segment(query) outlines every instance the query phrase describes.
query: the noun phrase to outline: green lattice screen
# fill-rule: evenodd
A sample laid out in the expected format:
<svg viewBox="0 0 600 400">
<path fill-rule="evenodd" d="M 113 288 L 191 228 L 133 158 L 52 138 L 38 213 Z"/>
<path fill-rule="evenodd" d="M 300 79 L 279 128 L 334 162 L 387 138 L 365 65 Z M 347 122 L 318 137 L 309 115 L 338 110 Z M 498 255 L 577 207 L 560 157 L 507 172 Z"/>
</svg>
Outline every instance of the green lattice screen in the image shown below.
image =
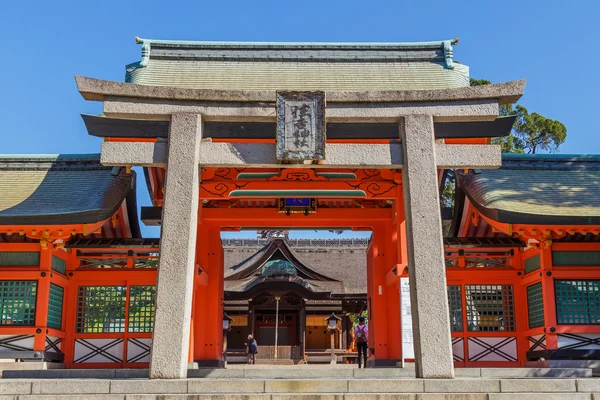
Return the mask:
<svg viewBox="0 0 600 400">
<path fill-rule="evenodd" d="M 129 309 L 129 315 L 128 332 L 152 332 L 153 326 L 155 306 L 155 286 L 130 286 Z"/>
<path fill-rule="evenodd" d="M 515 331 L 514 300 L 512 285 L 465 285 L 466 297 L 466 309 L 468 328 L 469 331 Z"/>
<path fill-rule="evenodd" d="M 40 262 L 40 252 L 0 252 L 0 266 L 39 266 Z"/>
<path fill-rule="evenodd" d="M 454 332 L 463 332 L 462 307 L 461 286 L 456 286 L 452 285 L 447 287 L 448 302 L 449 306 L 450 317 L 451 331 Z"/>
<path fill-rule="evenodd" d="M 76 325 L 78 333 L 112 333 L 125 331 L 125 311 L 126 291 L 126 287 L 110 286 L 80 286 L 78 294 L 78 304 Z"/>
<path fill-rule="evenodd" d="M 552 251 L 552 261 L 554 266 L 600 266 L 600 251 Z"/>
<path fill-rule="evenodd" d="M 600 324 L 600 281 L 594 280 L 555 280 L 555 293 L 558 324 Z"/>
<path fill-rule="evenodd" d="M 5 281 L 0 281 L 0 325 L 12 325 L 31 326 L 35 325 L 36 296 L 37 292 L 37 281 L 24 281 L 9 280 Z"/>
<path fill-rule="evenodd" d="M 52 256 L 52 258 L 51 269 L 64 275 L 66 272 L 66 261 L 65 261 L 60 258 L 56 256 Z"/>
<path fill-rule="evenodd" d="M 527 296 L 528 314 L 528 318 L 529 328 L 539 327 L 544 325 L 544 309 L 543 305 L 542 284 L 538 283 L 527 287 Z"/>
<path fill-rule="evenodd" d="M 540 269 L 540 255 L 538 254 L 524 261 L 525 273 L 527 274 L 536 270 Z"/>
<path fill-rule="evenodd" d="M 61 329 L 62 325 L 62 313 L 63 307 L 64 289 L 57 285 L 51 283 L 50 288 L 48 308 L 48 320 L 47 322 L 48 326 L 57 329 Z"/>
</svg>

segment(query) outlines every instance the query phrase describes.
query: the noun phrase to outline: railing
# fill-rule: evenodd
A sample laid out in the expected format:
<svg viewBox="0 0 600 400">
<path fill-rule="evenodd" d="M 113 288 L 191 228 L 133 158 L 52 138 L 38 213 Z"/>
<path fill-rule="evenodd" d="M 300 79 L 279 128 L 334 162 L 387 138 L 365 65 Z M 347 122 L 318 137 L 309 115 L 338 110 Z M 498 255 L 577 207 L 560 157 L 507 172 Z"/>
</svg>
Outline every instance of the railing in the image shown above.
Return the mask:
<svg viewBox="0 0 600 400">
<path fill-rule="evenodd" d="M 257 355 L 257 359 L 266 360 L 298 360 L 302 359 L 302 351 L 300 346 L 277 346 L 277 358 L 275 358 L 275 346 L 260 346 L 259 351 Z"/>
<path fill-rule="evenodd" d="M 355 247 L 367 247 L 369 243 L 369 239 L 357 238 L 352 239 L 286 239 L 286 243 L 291 247 L 346 247 L 350 248 Z M 272 238 L 241 239 L 223 238 L 222 241 L 223 246 L 264 246 L 273 240 Z"/>
</svg>

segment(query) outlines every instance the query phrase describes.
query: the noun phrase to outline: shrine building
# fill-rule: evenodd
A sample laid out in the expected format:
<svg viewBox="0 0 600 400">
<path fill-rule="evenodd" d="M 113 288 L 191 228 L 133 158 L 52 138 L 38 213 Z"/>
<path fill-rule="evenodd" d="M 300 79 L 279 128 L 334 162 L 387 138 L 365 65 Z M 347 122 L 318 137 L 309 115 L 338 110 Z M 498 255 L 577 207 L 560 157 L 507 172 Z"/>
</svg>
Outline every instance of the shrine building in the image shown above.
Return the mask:
<svg viewBox="0 0 600 400">
<path fill-rule="evenodd" d="M 104 139 L 97 155 L 0 155 L 0 358 L 61 363 L 67 368 L 149 368 L 150 378 L 185 378 L 190 363 L 207 368 L 243 361 L 246 336 L 254 333 L 262 349 L 262 361 L 317 362 L 348 362 L 355 356 L 352 333 L 356 315 L 368 314 L 370 367 L 400 367 L 407 358 L 414 359 L 417 378 L 452 378 L 459 367 L 598 366 L 600 352 L 600 156 L 503 154 L 490 140 L 510 134 L 515 117 L 499 117 L 499 106 L 517 102 L 525 89 L 525 80 L 469 87 L 469 67 L 454 60 L 455 40 L 415 43 L 278 43 L 188 42 L 139 39 L 141 60 L 126 66 L 125 83 L 76 76 L 77 88 L 85 100 L 103 103 L 102 115 L 82 115 L 88 134 Z M 328 229 L 370 232 L 369 240 L 221 239 L 222 231 Z M 453 209 L 441 208 L 440 193 L 450 170 L 454 172 L 456 189 Z M 141 238 L 139 222 L 161 227 L 160 239 Z M 138 208 L 135 191 L 149 190 L 152 206 Z M 411 358 L 403 354 L 403 336 L 412 331 Z M 137 188 L 134 167 L 141 167 L 147 187 Z M 409 298 L 400 295 L 403 279 L 409 282 Z M 330 331 L 326 317 L 338 317 Z"/>
</svg>

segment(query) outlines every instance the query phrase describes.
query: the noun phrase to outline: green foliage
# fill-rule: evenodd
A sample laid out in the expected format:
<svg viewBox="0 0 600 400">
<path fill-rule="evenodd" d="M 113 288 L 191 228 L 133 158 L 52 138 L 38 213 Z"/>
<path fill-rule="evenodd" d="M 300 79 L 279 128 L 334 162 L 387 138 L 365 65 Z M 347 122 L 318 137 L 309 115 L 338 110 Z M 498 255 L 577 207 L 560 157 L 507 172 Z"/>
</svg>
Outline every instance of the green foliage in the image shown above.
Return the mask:
<svg viewBox="0 0 600 400">
<path fill-rule="evenodd" d="M 516 107 L 517 120 L 513 129 L 513 134 L 521 147 L 529 154 L 535 154 L 537 150 L 553 152 L 558 150 L 559 146 L 566 140 L 567 132 L 565 125 L 558 121 L 543 116 L 535 112 L 531 113 L 524 107 L 520 105 Z"/>
<path fill-rule="evenodd" d="M 480 79 L 470 78 L 470 86 L 479 86 L 484 85 L 491 84 L 491 82 L 487 80 L 483 79 Z"/>
<path fill-rule="evenodd" d="M 444 187 L 441 196 L 441 207 L 452 207 L 454 202 L 455 192 L 455 179 L 454 170 L 450 168 L 447 172 L 446 178 L 444 183 Z"/>
<path fill-rule="evenodd" d="M 491 143 L 502 145 L 502 152 L 511 153 L 519 153 L 536 154 L 539 150 L 549 152 L 557 151 L 562 143 L 566 140 L 567 130 L 564 124 L 557 120 L 553 120 L 534 112 L 530 113 L 525 107 L 520 105 L 513 109 L 512 105 L 501 105 L 499 112 L 501 116 L 517 115 L 513 130 L 509 136 L 495 139 Z M 470 85 L 475 86 L 491 84 L 490 81 L 471 78 Z"/>
<path fill-rule="evenodd" d="M 365 319 L 365 324 L 368 324 L 368 314 L 367 310 L 363 310 L 361 313 L 355 314 L 348 314 L 351 318 L 354 326 L 358 325 L 359 321 L 359 317 L 364 317 Z"/>
</svg>

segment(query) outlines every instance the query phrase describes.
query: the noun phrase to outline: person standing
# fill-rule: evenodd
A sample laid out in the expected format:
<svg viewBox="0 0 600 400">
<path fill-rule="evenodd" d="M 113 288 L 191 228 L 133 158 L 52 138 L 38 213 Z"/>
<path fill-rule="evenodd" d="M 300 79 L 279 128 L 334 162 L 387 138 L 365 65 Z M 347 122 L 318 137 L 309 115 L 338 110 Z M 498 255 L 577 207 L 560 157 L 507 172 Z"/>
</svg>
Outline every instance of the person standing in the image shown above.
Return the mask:
<svg viewBox="0 0 600 400">
<path fill-rule="evenodd" d="M 361 361 L 364 360 L 363 368 L 366 368 L 367 362 L 368 336 L 368 327 L 365 323 L 365 318 L 361 316 L 359 319 L 359 324 L 355 327 L 354 334 L 356 346 L 358 353 L 358 367 L 361 368 Z"/>
<path fill-rule="evenodd" d="M 248 360 L 248 364 L 255 364 L 256 362 L 256 354 L 258 354 L 258 346 L 257 342 L 250 333 L 248 336 L 248 342 L 246 345 Z"/>
</svg>

